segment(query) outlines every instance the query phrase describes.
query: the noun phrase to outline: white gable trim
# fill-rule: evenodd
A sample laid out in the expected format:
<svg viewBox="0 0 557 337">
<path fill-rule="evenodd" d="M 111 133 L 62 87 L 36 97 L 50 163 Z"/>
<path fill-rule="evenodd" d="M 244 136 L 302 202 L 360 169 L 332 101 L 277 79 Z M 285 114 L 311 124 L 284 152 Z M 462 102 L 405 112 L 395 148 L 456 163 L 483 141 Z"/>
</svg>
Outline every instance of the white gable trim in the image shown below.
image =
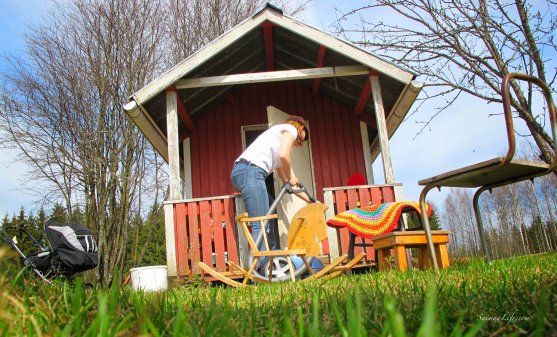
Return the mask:
<svg viewBox="0 0 557 337">
<path fill-rule="evenodd" d="M 132 100 L 124 106 L 124 110 L 144 135 L 151 143 L 157 152 L 163 157 L 166 162 L 168 162 L 168 144 L 166 135 L 162 133 L 150 116 L 145 111 L 142 105 L 136 103 L 136 101 Z"/>
<path fill-rule="evenodd" d="M 269 21 L 275 24 L 313 41 L 367 66 L 385 75 L 407 84 L 414 78 L 413 74 L 356 47 L 346 42 L 331 36 L 319 30 L 288 17 L 272 11 L 266 11 L 265 16 Z"/>
<path fill-rule="evenodd" d="M 205 62 L 216 53 L 239 39 L 247 33 L 258 26 L 265 20 L 265 16 L 260 15 L 253 17 L 247 19 L 202 48 L 185 60 L 181 62 L 161 76 L 148 84 L 137 92 L 131 97 L 142 104 L 161 92 L 174 83 L 179 80 L 186 74 Z"/>
<path fill-rule="evenodd" d="M 263 22 L 268 20 L 276 25 L 300 35 L 369 67 L 385 75 L 407 84 L 414 78 L 413 74 L 368 53 L 350 44 L 274 11 L 270 9 L 266 9 L 256 15 L 245 20 L 204 47 L 185 60 L 181 62 L 161 76 L 151 82 L 131 96 L 140 106 L 179 80 L 184 76 L 208 60 L 221 50 L 233 43 Z"/>
</svg>

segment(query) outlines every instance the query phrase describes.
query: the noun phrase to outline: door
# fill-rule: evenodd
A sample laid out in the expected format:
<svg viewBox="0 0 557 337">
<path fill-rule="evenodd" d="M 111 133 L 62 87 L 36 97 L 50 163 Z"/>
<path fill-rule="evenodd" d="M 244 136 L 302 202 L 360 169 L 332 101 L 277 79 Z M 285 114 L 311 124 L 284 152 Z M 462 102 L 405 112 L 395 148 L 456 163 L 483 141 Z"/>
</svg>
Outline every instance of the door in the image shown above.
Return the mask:
<svg viewBox="0 0 557 337">
<path fill-rule="evenodd" d="M 310 140 L 304 142 L 302 147 L 298 148 L 293 148 L 291 153 L 292 169 L 296 176 L 308 189 L 312 195 L 315 195 L 313 168 L 311 156 Z M 285 194 L 281 201 L 277 207 L 278 225 L 280 240 L 280 244 L 282 248 L 286 247 L 288 236 L 288 227 L 292 218 L 298 210 L 307 204 L 307 203 L 294 195 Z M 283 123 L 290 115 L 272 106 L 268 106 L 267 110 L 269 127 L 278 124 Z M 282 183 L 276 174 L 274 180 L 276 195 L 281 190 Z"/>
</svg>

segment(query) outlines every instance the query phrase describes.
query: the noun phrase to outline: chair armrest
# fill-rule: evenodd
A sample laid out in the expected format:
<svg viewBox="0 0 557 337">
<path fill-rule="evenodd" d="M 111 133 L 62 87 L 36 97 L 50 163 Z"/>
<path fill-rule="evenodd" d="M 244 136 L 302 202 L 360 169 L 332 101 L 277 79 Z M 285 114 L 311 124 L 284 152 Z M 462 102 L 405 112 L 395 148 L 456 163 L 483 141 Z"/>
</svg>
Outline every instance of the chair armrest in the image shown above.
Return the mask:
<svg viewBox="0 0 557 337">
<path fill-rule="evenodd" d="M 276 219 L 278 217 L 277 214 L 270 214 L 272 215 L 259 216 L 255 217 L 251 217 L 243 218 L 242 221 L 247 222 L 263 221 L 264 220 Z"/>
</svg>

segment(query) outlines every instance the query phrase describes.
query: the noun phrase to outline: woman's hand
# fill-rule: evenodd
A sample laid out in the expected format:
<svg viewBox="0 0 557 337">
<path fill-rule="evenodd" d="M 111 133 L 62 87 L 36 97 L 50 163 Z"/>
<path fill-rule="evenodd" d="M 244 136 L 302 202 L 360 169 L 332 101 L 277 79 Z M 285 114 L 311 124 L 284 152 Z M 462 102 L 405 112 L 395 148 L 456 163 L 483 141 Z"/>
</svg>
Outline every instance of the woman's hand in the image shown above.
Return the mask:
<svg viewBox="0 0 557 337">
<path fill-rule="evenodd" d="M 289 181 L 288 180 L 289 184 L 293 187 L 295 187 L 299 186 L 299 182 L 298 178 L 292 175 Z"/>
</svg>

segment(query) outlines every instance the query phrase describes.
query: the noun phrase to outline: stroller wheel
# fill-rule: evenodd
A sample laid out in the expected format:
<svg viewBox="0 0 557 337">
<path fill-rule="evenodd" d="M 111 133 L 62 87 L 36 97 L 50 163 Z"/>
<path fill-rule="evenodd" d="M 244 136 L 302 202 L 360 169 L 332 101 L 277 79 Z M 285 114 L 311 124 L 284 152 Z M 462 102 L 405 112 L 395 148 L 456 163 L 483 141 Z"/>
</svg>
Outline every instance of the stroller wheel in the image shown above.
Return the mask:
<svg viewBox="0 0 557 337">
<path fill-rule="evenodd" d="M 273 259 L 272 274 L 272 279 L 282 278 L 288 276 L 290 273 L 287 259 L 284 257 L 276 257 Z M 260 274 L 268 278 L 270 269 L 270 260 L 268 260 L 262 265 Z"/>
<path fill-rule="evenodd" d="M 281 256 L 273 258 L 272 279 L 275 280 L 290 280 L 290 271 L 286 257 Z M 292 266 L 296 274 L 296 279 L 303 279 L 310 275 L 305 266 L 302 258 L 296 255 L 291 255 Z M 269 276 L 269 270 L 270 262 L 268 258 L 266 258 L 265 262 L 262 262 L 261 266 L 258 270 L 258 273 L 266 278 L 270 277 Z M 310 265 L 314 272 L 317 272 L 324 268 L 323 263 L 318 258 L 313 258 Z M 301 268 L 303 270 L 300 274 Z"/>
</svg>

